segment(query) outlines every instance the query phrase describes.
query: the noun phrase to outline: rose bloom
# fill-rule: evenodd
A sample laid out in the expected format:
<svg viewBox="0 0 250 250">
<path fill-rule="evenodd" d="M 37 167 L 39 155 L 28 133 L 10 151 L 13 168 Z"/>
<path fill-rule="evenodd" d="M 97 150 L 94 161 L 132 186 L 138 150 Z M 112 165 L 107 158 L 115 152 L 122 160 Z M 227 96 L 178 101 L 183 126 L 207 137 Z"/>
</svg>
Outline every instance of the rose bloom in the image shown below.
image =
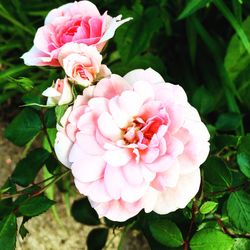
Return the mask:
<svg viewBox="0 0 250 250">
<path fill-rule="evenodd" d="M 207 128 L 202 122 L 196 109 L 188 103 L 186 94 L 181 86 L 163 82 L 163 78 L 156 72 L 150 68 L 146 70 L 139 69 L 130 72 L 123 78 L 114 74 L 109 78 L 102 79 L 97 85 L 86 88 L 82 95 L 78 96 L 73 106 L 68 109 L 61 122 L 62 126 L 58 126 L 58 131 L 55 146 L 56 153 L 60 161 L 72 170 L 76 186 L 80 193 L 88 196 L 91 204 L 99 215 L 115 221 L 124 221 L 138 214 L 143 208 L 147 213 L 153 211 L 159 214 L 166 214 L 180 208 L 184 208 L 198 191 L 200 184 L 200 171 L 199 167 L 207 158 L 209 151 L 209 134 Z"/>
<path fill-rule="evenodd" d="M 87 45 L 93 45 L 97 47 L 100 52 L 108 40 L 113 37 L 116 29 L 121 25 L 132 18 L 121 20 L 121 15 L 114 18 L 110 17 L 106 12 L 101 16 L 96 6 L 92 3 L 88 1 L 78 1 L 80 2 L 69 3 L 62 6 L 49 12 L 45 20 L 45 24 L 37 30 L 34 40 L 34 46 L 26 53 L 22 57 L 26 65 L 30 65 L 43 66 L 47 65 L 52 66 L 60 66 L 58 59 L 58 54 L 63 45 L 70 42 L 83 43 Z"/>
<path fill-rule="evenodd" d="M 66 76 L 64 79 L 57 79 L 56 83 L 52 85 L 53 86 L 48 88 L 44 91 L 43 91 L 42 95 L 48 97 L 47 101 L 47 105 L 51 106 L 58 105 L 62 105 L 67 104 L 73 101 L 73 97 L 72 88 Z"/>
<path fill-rule="evenodd" d="M 85 44 L 80 44 L 71 42 L 66 44 L 62 47 L 58 57 L 59 61 L 61 65 L 64 69 L 66 74 L 73 80 L 78 84 L 86 87 L 90 85 L 94 82 L 111 74 L 110 70 L 108 69 L 106 65 L 101 64 L 102 60 L 102 56 L 94 46 L 88 46 Z"/>
</svg>

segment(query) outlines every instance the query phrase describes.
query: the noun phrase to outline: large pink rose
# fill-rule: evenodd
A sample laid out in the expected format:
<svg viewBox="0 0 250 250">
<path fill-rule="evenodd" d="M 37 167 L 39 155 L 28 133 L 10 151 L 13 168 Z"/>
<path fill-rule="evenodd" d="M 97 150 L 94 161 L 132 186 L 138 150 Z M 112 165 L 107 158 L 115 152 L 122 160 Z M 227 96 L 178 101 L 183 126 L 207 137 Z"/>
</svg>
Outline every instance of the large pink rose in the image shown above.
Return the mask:
<svg viewBox="0 0 250 250">
<path fill-rule="evenodd" d="M 78 84 L 86 87 L 90 85 L 95 81 L 99 80 L 107 76 L 111 75 L 111 71 L 110 71 L 105 64 L 101 64 L 102 60 L 102 56 L 94 46 L 88 46 L 85 44 L 80 44 L 71 42 L 64 45 L 61 50 L 58 57 L 59 61 L 65 72 L 68 76 Z"/>
<path fill-rule="evenodd" d="M 121 21 L 121 15 L 115 18 L 110 17 L 106 12 L 101 16 L 98 10 L 94 4 L 88 1 L 78 1 L 80 2 L 69 3 L 62 6 L 49 12 L 45 20 L 45 25 L 38 29 L 34 39 L 34 46 L 26 53 L 22 57 L 26 65 L 35 65 L 42 66 L 46 65 L 53 66 L 60 66 L 58 59 L 58 54 L 63 45 L 69 42 L 83 43 L 87 45 L 92 45 L 97 47 L 100 52 L 107 41 L 112 38 L 117 28 L 124 23 L 130 20 L 130 17 Z"/>
<path fill-rule="evenodd" d="M 178 85 L 166 83 L 158 73 L 151 69 L 130 71 L 124 78 L 117 75 L 102 80 L 96 85 L 86 89 L 76 100 L 73 107 L 69 108 L 62 120 L 62 126 L 58 126 L 58 132 L 55 145 L 55 149 L 59 159 L 67 166 L 71 168 L 75 181 L 76 186 L 80 192 L 88 197 L 92 205 L 100 216 L 105 216 L 114 221 L 123 221 L 135 215 L 143 208 L 146 212 L 154 211 L 160 214 L 164 214 L 174 211 L 179 208 L 184 208 L 197 192 L 200 184 L 200 166 L 208 156 L 209 150 L 209 134 L 206 127 L 202 122 L 196 109 L 189 104 L 184 90 Z"/>
</svg>

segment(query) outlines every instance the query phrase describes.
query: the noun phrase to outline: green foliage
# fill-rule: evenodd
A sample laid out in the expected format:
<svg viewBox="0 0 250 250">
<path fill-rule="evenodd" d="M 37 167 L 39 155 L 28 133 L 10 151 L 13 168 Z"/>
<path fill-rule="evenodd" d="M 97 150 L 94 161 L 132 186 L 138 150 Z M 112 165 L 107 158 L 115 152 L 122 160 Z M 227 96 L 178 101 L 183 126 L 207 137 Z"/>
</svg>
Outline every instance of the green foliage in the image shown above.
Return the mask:
<svg viewBox="0 0 250 250">
<path fill-rule="evenodd" d="M 224 64 L 228 74 L 230 78 L 234 83 L 237 87 L 239 93 L 242 100 L 242 104 L 247 106 L 248 108 L 250 107 L 249 103 L 250 93 L 250 83 L 249 79 L 250 73 L 250 55 L 236 34 L 232 36 L 232 37 L 227 48 L 227 52 L 225 58 Z M 247 17 L 242 25 L 244 31 L 249 41 L 250 39 L 250 17 Z"/>
<path fill-rule="evenodd" d="M 237 162 L 239 165 L 240 169 L 245 176 L 249 178 L 250 178 L 250 135 L 248 135 L 243 137 L 242 137 L 240 141 L 237 153 Z"/>
<path fill-rule="evenodd" d="M 93 229 L 88 235 L 87 240 L 87 244 L 88 250 L 98 250 L 103 249 L 106 243 L 108 236 L 108 229 L 104 228 L 95 228 L 97 229 Z"/>
<path fill-rule="evenodd" d="M 18 163 L 11 177 L 14 182 L 20 185 L 25 187 L 29 185 L 29 184 L 33 182 L 39 171 L 45 163 L 45 162 L 49 157 L 50 156 L 49 152 L 44 149 L 40 148 L 36 149 L 35 149 L 29 153 L 26 157 Z"/>
<path fill-rule="evenodd" d="M 7 250 L 11 250 L 15 249 L 16 239 L 17 222 L 16 217 L 14 214 L 10 214 L 10 215 L 5 217 L 0 223 L 0 245 L 2 249 Z"/>
<path fill-rule="evenodd" d="M 213 211 L 215 211 L 218 205 L 218 203 L 216 202 L 210 201 L 206 201 L 208 202 L 203 203 L 201 207 L 200 208 L 200 212 L 203 214 L 207 214 Z"/>
<path fill-rule="evenodd" d="M 204 250 L 202 249 L 211 250 L 218 250 L 216 249 L 225 250 L 229 250 L 232 248 L 234 240 L 222 232 L 218 230 L 210 229 L 204 229 L 202 230 L 197 232 L 192 238 L 190 244 L 191 250 Z"/>
<path fill-rule="evenodd" d="M 41 129 L 42 128 L 42 124 L 39 116 L 34 110 L 27 108 L 25 108 L 16 116 L 8 126 L 5 131 L 5 136 L 11 141 L 15 144 L 19 146 L 23 146 L 24 145 L 34 138 Z"/>
<path fill-rule="evenodd" d="M 236 130 L 241 124 L 241 115 L 237 113 L 227 113 L 219 115 L 218 119 L 215 124 L 217 129 L 220 130 L 225 131 Z"/>
<path fill-rule="evenodd" d="M 219 158 L 215 157 L 210 157 L 206 162 L 205 164 L 204 173 L 205 180 L 210 184 L 213 191 L 217 191 L 224 190 L 230 187 L 232 183 L 232 175 L 225 162 Z"/>
<path fill-rule="evenodd" d="M 235 240 L 232 250 L 246 250 L 250 249 L 250 239 L 239 238 L 235 239 Z"/>
<path fill-rule="evenodd" d="M 166 215 L 147 214 L 143 212 L 125 222 L 114 222 L 104 218 L 105 229 L 86 197 L 72 202 L 71 213 L 75 220 L 81 223 L 94 226 L 101 226 L 93 229 L 88 236 L 87 245 L 89 249 L 100 249 L 104 247 L 108 236 L 108 228 L 124 230 L 124 238 L 128 229 L 140 230 L 144 234 L 153 250 L 178 249 L 250 250 L 249 236 L 250 228 L 249 180 L 250 176 L 250 128 L 249 124 L 250 92 L 250 1 L 193 0 L 187 1 L 162 0 L 158 1 L 134 0 L 94 0 L 101 13 L 107 10 L 110 15 L 115 16 L 122 13 L 124 17 L 134 17 L 131 21 L 120 27 L 106 48 L 102 61 L 115 73 L 123 75 L 134 69 L 151 67 L 160 73 L 166 81 L 179 84 L 186 90 L 188 98 L 193 106 L 197 108 L 211 135 L 210 146 L 211 150 L 210 155 L 201 168 L 202 178 L 200 190 L 187 207 Z M 43 67 L 26 67 L 19 58 L 22 54 L 31 48 L 35 31 L 41 26 L 48 11 L 70 1 L 65 0 L 51 1 L 34 0 L 26 1 L 17 0 L 13 1 L 1 0 L 0 9 L 0 101 L 4 121 L 14 120 L 6 127 L 5 136 L 16 145 L 25 146 L 24 157 L 17 165 L 10 178 L 0 189 L 0 249 L 3 244 L 7 250 L 15 247 L 17 225 L 16 216 L 24 217 L 18 233 L 23 237 L 28 233 L 25 226 L 27 220 L 44 212 L 54 205 L 53 198 L 57 189 L 67 197 L 73 192 L 71 176 L 64 177 L 68 172 L 64 172 L 53 151 L 56 132 L 55 127 L 66 111 L 69 105 L 46 108 L 46 98 L 41 95 L 42 91 L 52 84 L 57 78 L 64 78 L 63 74 L 55 68 Z M 35 179 L 43 166 L 47 168 L 44 181 L 37 183 Z M 42 148 L 33 149 L 33 141 L 37 134 L 43 143 Z M 32 106 L 18 109 L 16 107 L 24 104 Z M 43 195 L 44 189 L 50 199 Z"/>
<path fill-rule="evenodd" d="M 187 4 L 184 9 L 181 13 L 178 18 L 180 20 L 189 16 L 196 12 L 198 10 L 206 6 L 211 0 L 190 0 L 192 1 L 187 1 Z"/>
<path fill-rule="evenodd" d="M 196 89 L 192 97 L 192 104 L 197 108 L 200 113 L 204 115 L 209 113 L 213 111 L 215 107 L 215 99 L 212 93 L 207 90 L 204 86 L 203 86 Z"/>
<path fill-rule="evenodd" d="M 243 191 L 239 191 L 231 194 L 230 195 L 227 204 L 227 209 L 229 218 L 237 228 L 249 234 L 250 230 L 250 195 L 247 193 Z"/>
<path fill-rule="evenodd" d="M 162 220 L 158 220 L 152 221 L 152 222 L 149 227 L 153 237 L 159 242 L 164 245 L 168 247 L 178 247 L 182 245 L 183 244 L 183 240 L 181 231 L 179 229 L 176 224 L 171 221 L 167 219 L 160 219 Z"/>
<path fill-rule="evenodd" d="M 21 204 L 18 209 L 18 210 L 23 216 L 27 216 L 32 217 L 37 216 L 47 211 L 51 206 L 55 204 L 55 202 L 42 195 L 40 196 L 36 196 L 26 200 L 23 202 Z"/>
<path fill-rule="evenodd" d="M 92 209 L 90 204 L 87 198 L 85 198 L 78 200 L 74 201 L 74 202 L 71 209 L 71 213 L 74 219 L 79 222 L 88 225 L 99 225 L 100 223 L 100 221 L 96 212 Z"/>
<path fill-rule="evenodd" d="M 122 61 L 127 62 L 144 51 L 149 45 L 149 43 L 152 38 L 154 33 L 158 31 L 162 24 L 159 14 L 159 9 L 155 6 L 142 11 L 138 16 L 132 16 L 135 18 L 127 25 L 125 25 L 119 29 L 118 34 L 115 39 L 117 43 L 119 52 L 121 56 Z M 139 35 L 140 39 L 137 39 Z"/>
</svg>

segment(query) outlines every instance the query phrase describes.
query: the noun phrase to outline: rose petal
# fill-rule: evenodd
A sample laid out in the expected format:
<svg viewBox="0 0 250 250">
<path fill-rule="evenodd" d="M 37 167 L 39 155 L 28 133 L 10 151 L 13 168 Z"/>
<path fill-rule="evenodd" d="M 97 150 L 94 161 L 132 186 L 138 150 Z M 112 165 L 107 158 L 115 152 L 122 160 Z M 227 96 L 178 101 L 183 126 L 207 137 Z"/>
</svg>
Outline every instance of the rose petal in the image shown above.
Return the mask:
<svg viewBox="0 0 250 250">
<path fill-rule="evenodd" d="M 115 123 L 112 117 L 108 112 L 103 112 L 98 119 L 98 127 L 103 136 L 104 136 L 110 139 L 111 140 L 115 141 L 119 139 L 121 137 L 121 133 L 122 133 L 120 129 Z"/>
<path fill-rule="evenodd" d="M 83 159 L 74 161 L 71 167 L 73 176 L 77 179 L 82 182 L 91 182 L 102 178 L 104 174 L 105 166 L 106 165 L 104 161 L 103 161 L 101 157 L 82 153 L 82 158 Z M 72 161 L 72 156 L 71 159 Z"/>
</svg>

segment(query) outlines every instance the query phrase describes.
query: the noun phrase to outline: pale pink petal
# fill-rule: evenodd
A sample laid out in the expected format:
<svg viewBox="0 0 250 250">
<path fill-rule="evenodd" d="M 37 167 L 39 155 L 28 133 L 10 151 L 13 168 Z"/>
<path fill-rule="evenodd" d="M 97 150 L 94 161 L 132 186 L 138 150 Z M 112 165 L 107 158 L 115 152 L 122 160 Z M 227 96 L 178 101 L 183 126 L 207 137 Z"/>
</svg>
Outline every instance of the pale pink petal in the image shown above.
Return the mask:
<svg viewBox="0 0 250 250">
<path fill-rule="evenodd" d="M 185 149 L 182 155 L 181 154 L 178 158 L 179 163 L 181 167 L 181 172 L 184 174 L 192 172 L 199 168 L 200 165 L 205 161 L 208 156 L 209 152 L 209 148 L 210 144 L 208 142 L 200 140 L 194 139 L 193 138 L 190 142 L 185 145 Z"/>
<path fill-rule="evenodd" d="M 99 81 L 94 90 L 94 96 L 99 97 L 105 97 L 109 99 L 117 95 L 120 95 L 124 90 L 128 90 L 132 88 L 128 83 L 126 83 L 128 82 L 118 75 L 112 74 L 109 78 L 105 78 L 100 81 Z"/>
<path fill-rule="evenodd" d="M 70 3 L 63 5 L 60 7 L 49 12 L 45 20 L 45 24 L 53 23 L 56 20 L 61 17 L 67 16 L 71 17 L 78 16 L 83 16 L 81 17 L 88 16 L 100 16 L 100 14 L 97 8 L 94 4 L 89 1 L 80 1 L 78 2 Z"/>
<path fill-rule="evenodd" d="M 152 187 L 149 187 L 147 190 L 147 191 L 143 197 L 142 200 L 143 207 L 146 213 L 150 213 L 154 208 L 158 198 L 159 192 L 160 191 L 158 191 Z"/>
<path fill-rule="evenodd" d="M 24 60 L 24 64 L 26 64 L 28 66 L 35 66 L 33 65 L 41 66 L 48 65 L 48 63 L 44 62 L 43 62 L 42 58 L 46 58 L 44 57 L 50 58 L 50 57 L 46 52 L 46 54 L 38 49 L 36 46 L 33 46 L 29 51 L 23 54 L 21 58 Z M 51 59 L 49 60 L 52 62 L 50 62 L 52 66 L 59 66 L 59 63 L 57 62 L 51 61 Z"/>
<path fill-rule="evenodd" d="M 141 169 L 144 180 L 149 183 L 155 178 L 156 174 L 156 173 L 148 169 L 147 167 L 142 164 L 139 165 L 141 165 Z"/>
<path fill-rule="evenodd" d="M 131 117 L 134 117 L 138 115 L 141 107 L 143 103 L 143 99 L 139 97 L 140 96 L 136 93 L 132 91 L 124 91 L 119 98 L 119 104 L 121 109 L 125 112 Z"/>
<path fill-rule="evenodd" d="M 167 170 L 161 173 L 158 173 L 157 177 L 154 181 L 154 186 L 159 179 L 159 185 L 163 185 L 162 186 L 163 189 L 167 187 L 172 187 L 172 188 L 176 186 L 178 181 L 179 181 L 180 173 L 180 167 L 178 163 L 178 161 L 175 161 Z"/>
<path fill-rule="evenodd" d="M 166 106 L 173 105 L 173 104 L 176 105 L 180 104 L 183 105 L 187 105 L 187 96 L 185 92 L 182 87 L 178 85 L 174 85 L 170 83 L 161 83 L 154 86 L 155 92 L 155 99 L 163 102 Z"/>
<path fill-rule="evenodd" d="M 132 86 L 135 82 L 140 81 L 146 81 L 152 84 L 164 83 L 165 82 L 161 75 L 157 72 L 152 69 L 153 68 L 149 68 L 145 70 L 141 69 L 138 69 L 131 71 L 124 76 L 124 77 Z"/>
<path fill-rule="evenodd" d="M 103 177 L 105 168 L 105 163 L 102 159 L 101 157 L 92 155 L 84 154 L 82 152 L 82 159 L 80 160 L 74 161 L 72 165 L 71 166 L 73 176 L 77 179 L 82 182 L 91 182 L 99 179 Z"/>
<path fill-rule="evenodd" d="M 145 163 L 149 164 L 153 162 L 158 158 L 159 154 L 159 148 L 148 148 L 148 149 L 143 151 L 143 153 L 139 156 L 141 156 L 141 160 Z"/>
<path fill-rule="evenodd" d="M 185 119 L 185 108 L 181 105 L 172 105 L 168 107 L 167 110 L 169 116 L 170 122 L 169 127 L 169 131 L 173 134 L 175 134 L 181 128 L 184 123 Z"/>
<path fill-rule="evenodd" d="M 129 162 L 132 157 L 132 155 L 129 149 L 123 148 L 117 148 L 113 150 L 106 150 L 105 154 L 104 152 L 103 158 L 108 164 L 114 167 L 120 167 L 125 165 Z"/>
<path fill-rule="evenodd" d="M 174 161 L 174 158 L 170 156 L 166 155 L 161 157 L 160 157 L 152 163 L 148 164 L 144 164 L 148 169 L 154 172 L 163 172 L 167 170 L 172 165 Z"/>
<path fill-rule="evenodd" d="M 138 185 L 133 185 L 129 184 L 126 182 L 125 186 L 123 188 L 121 193 L 121 197 L 124 201 L 131 202 L 135 202 L 142 198 L 146 191 L 149 185 L 148 183 L 144 182 L 142 184 Z"/>
<path fill-rule="evenodd" d="M 100 217 L 104 216 L 109 219 L 113 221 L 123 222 L 139 213 L 142 208 L 142 205 L 140 201 L 136 202 L 130 204 L 124 201 L 120 200 L 114 200 L 109 202 L 103 203 L 97 203 L 90 200 L 90 202 L 93 208 L 96 210 Z"/>
<path fill-rule="evenodd" d="M 95 155 L 99 155 L 99 156 L 103 155 L 105 151 L 102 148 L 97 142 L 94 136 L 93 135 L 89 135 L 79 132 L 76 136 L 77 143 L 79 146 L 82 152 L 84 152 L 88 154 Z"/>
<path fill-rule="evenodd" d="M 98 119 L 98 127 L 103 136 L 104 136 L 110 139 L 111 140 L 115 141 L 121 138 L 121 133 L 122 133 L 120 129 L 115 123 L 112 117 L 108 112 L 103 112 Z"/>
<path fill-rule="evenodd" d="M 133 18 L 128 18 L 121 20 L 122 16 L 123 15 L 120 15 L 116 17 L 111 19 L 110 23 L 108 25 L 107 29 L 99 42 L 98 42 L 99 44 L 104 42 L 108 40 L 113 37 L 117 28 L 123 24 L 131 20 Z"/>
<path fill-rule="evenodd" d="M 95 117 L 93 113 L 94 112 L 86 112 L 80 117 L 77 124 L 77 128 L 82 132 L 86 134 L 90 134 L 93 135 L 95 133 L 96 129 Z"/>
<path fill-rule="evenodd" d="M 71 165 L 69 161 L 69 154 L 73 144 L 71 140 L 67 137 L 65 133 L 61 132 L 58 132 L 56 138 L 54 146 L 55 152 L 59 161 L 65 166 L 69 168 L 71 167 Z"/>
<path fill-rule="evenodd" d="M 131 117 L 125 112 L 120 108 L 118 101 L 119 97 L 113 97 L 109 102 L 109 107 L 110 113 L 112 116 L 115 122 L 119 128 L 124 128 L 128 126 L 129 122 L 133 121 L 132 120 L 132 117 Z"/>
<path fill-rule="evenodd" d="M 104 112 L 108 111 L 108 100 L 105 98 L 100 97 L 97 97 L 90 99 L 88 103 L 88 106 L 92 109 L 95 114 L 100 114 Z"/>
<path fill-rule="evenodd" d="M 153 85 L 146 81 L 138 81 L 134 83 L 133 87 L 135 92 L 139 95 L 142 100 L 143 103 L 147 101 L 147 102 L 154 99 L 154 90 L 152 86 Z"/>
<path fill-rule="evenodd" d="M 80 107 L 75 107 L 71 113 L 70 114 L 68 118 L 68 121 L 73 124 L 76 125 L 77 125 L 78 121 L 84 113 L 86 111 L 86 107 L 82 106 L 78 106 Z"/>
<path fill-rule="evenodd" d="M 86 196 L 90 196 L 93 201 L 98 202 L 107 202 L 111 200 L 112 199 L 107 192 L 106 188 L 104 184 L 103 179 L 98 180 L 93 182 L 87 183 L 82 182 L 75 178 L 74 181 L 77 188 L 80 193 Z"/>
<path fill-rule="evenodd" d="M 184 146 L 182 142 L 173 136 L 168 135 L 166 138 L 167 146 L 167 154 L 172 156 L 173 157 L 177 157 L 177 156 L 182 154 L 184 150 Z"/>
<path fill-rule="evenodd" d="M 108 165 L 106 166 L 104 177 L 104 182 L 107 189 L 107 191 L 112 198 L 116 200 L 121 198 L 121 194 L 122 190 L 125 185 L 125 181 L 123 175 L 122 176 L 122 171 L 120 168 L 112 167 Z"/>
<path fill-rule="evenodd" d="M 174 211 L 178 209 L 179 208 L 184 208 L 196 194 L 198 192 L 200 185 L 200 171 L 198 168 L 196 171 L 186 175 L 181 175 L 176 187 L 173 188 L 169 188 L 164 192 L 159 193 L 157 201 L 153 210 L 157 213 L 160 214 L 166 214 Z"/>
<path fill-rule="evenodd" d="M 127 182 L 133 185 L 139 185 L 143 183 L 144 181 L 144 179 L 141 167 L 140 165 L 133 161 L 130 161 L 129 163 L 122 167 L 122 170 L 125 178 Z"/>
<path fill-rule="evenodd" d="M 210 135 L 207 128 L 206 127 L 204 123 L 198 121 L 186 120 L 184 121 L 183 127 L 189 130 L 190 134 L 191 134 L 197 138 L 202 138 L 202 140 L 208 141 L 210 139 Z"/>
</svg>

